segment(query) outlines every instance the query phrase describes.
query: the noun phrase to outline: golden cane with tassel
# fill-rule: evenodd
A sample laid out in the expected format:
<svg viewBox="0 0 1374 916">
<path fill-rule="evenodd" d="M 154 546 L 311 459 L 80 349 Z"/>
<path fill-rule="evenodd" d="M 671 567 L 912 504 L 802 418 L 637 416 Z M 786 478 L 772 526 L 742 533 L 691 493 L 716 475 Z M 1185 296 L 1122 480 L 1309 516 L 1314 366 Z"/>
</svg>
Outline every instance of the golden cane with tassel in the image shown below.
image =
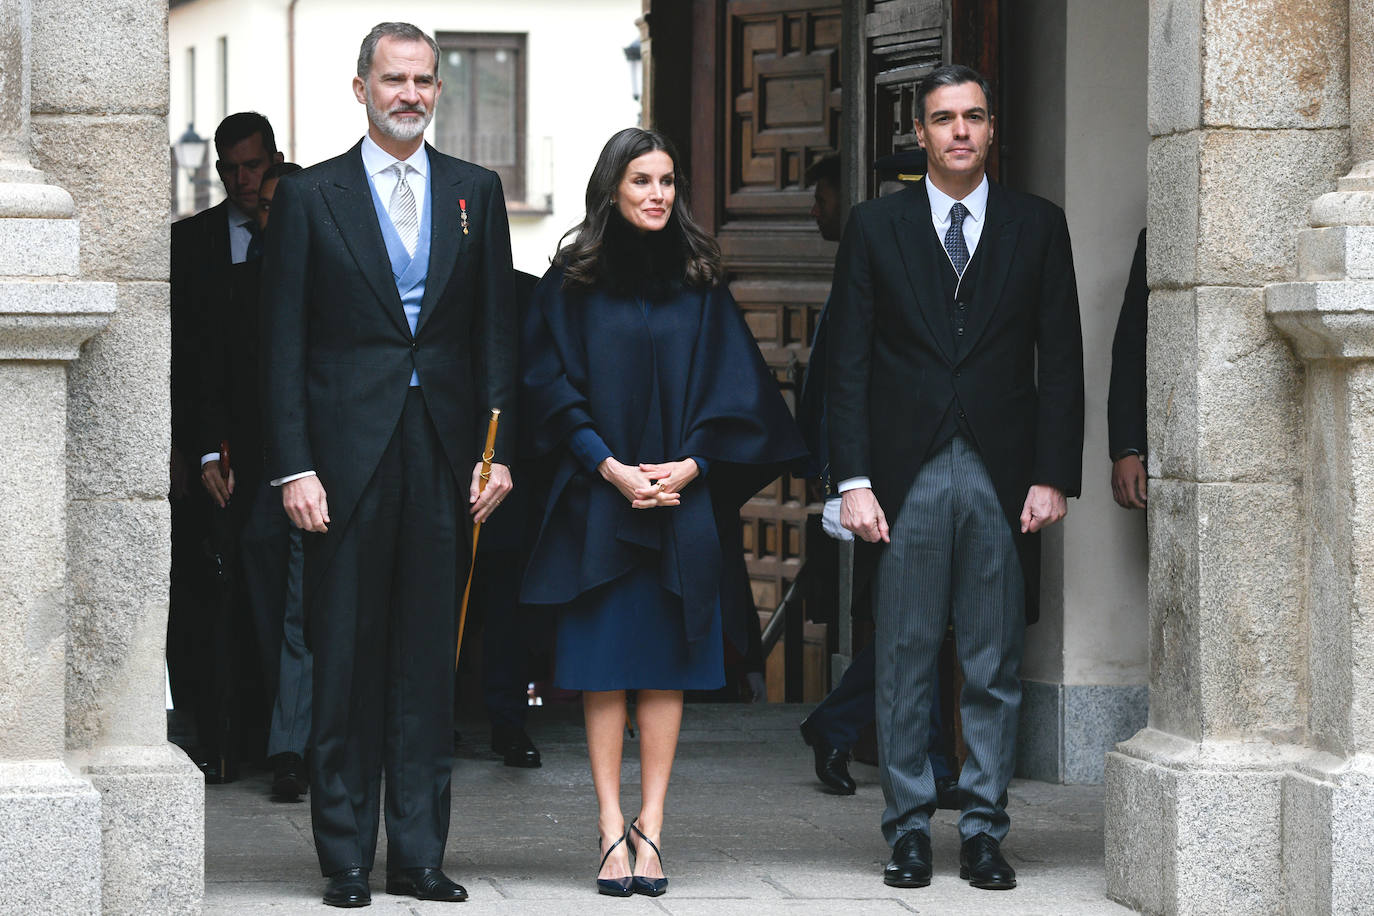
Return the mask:
<svg viewBox="0 0 1374 916">
<path fill-rule="evenodd" d="M 473 526 L 472 545 L 472 553 L 468 576 L 460 608 L 455 656 L 455 670 L 460 656 L 465 622 L 476 565 L 478 541 L 482 524 L 476 521 Z M 479 480 L 479 497 L 486 487 L 490 477 L 494 454 L 494 449 L 501 410 L 497 408 L 491 409 Z"/>
</svg>

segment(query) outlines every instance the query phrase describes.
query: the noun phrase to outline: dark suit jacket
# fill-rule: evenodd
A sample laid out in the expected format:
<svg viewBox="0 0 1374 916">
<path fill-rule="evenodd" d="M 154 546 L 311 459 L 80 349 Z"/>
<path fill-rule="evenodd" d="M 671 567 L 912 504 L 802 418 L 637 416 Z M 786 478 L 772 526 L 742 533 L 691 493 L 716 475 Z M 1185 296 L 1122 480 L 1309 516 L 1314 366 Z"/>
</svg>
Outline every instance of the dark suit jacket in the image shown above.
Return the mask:
<svg viewBox="0 0 1374 916">
<path fill-rule="evenodd" d="M 1146 427 L 1146 349 L 1149 289 L 1146 274 L 1146 230 L 1142 229 L 1139 236 L 1114 336 L 1108 404 L 1109 456 L 1114 460 L 1130 450 L 1145 454 L 1147 448 Z"/>
<path fill-rule="evenodd" d="M 174 223 L 171 228 L 170 302 L 171 306 L 171 373 L 172 442 L 187 462 L 192 486 L 200 488 L 196 479 L 200 452 L 196 451 L 200 440 L 197 417 L 200 406 L 198 364 L 210 315 L 223 312 L 227 306 L 230 286 L 228 279 L 232 265 L 228 229 L 227 202 L 223 202 L 200 213 Z"/>
<path fill-rule="evenodd" d="M 227 286 L 222 309 L 209 316 L 195 368 L 198 381 L 198 396 L 195 423 L 197 434 L 195 457 L 219 451 L 221 442 L 230 443 L 230 462 L 236 478 L 236 492 L 245 503 L 251 501 L 253 490 L 261 480 L 264 457 L 259 389 L 258 350 L 261 261 L 251 261 L 231 267 L 225 278 Z"/>
<path fill-rule="evenodd" d="M 326 490 L 331 518 L 329 540 L 339 537 L 399 423 L 412 370 L 418 370 L 425 404 L 462 493 L 481 454 L 490 406 L 503 409 L 496 454 L 514 453 L 517 337 L 509 233 L 502 187 L 495 173 L 427 148 L 430 164 L 427 188 L 432 197 L 430 262 L 416 333 L 411 334 L 396 287 L 358 144 L 345 154 L 281 179 L 273 201 L 272 225 L 265 241 L 261 345 L 268 478 L 275 479 L 314 469 Z M 459 200 L 466 201 L 469 234 L 461 231 Z"/>
<path fill-rule="evenodd" d="M 1075 277 L 1066 222 L 1062 209 L 1044 200 L 990 183 L 989 200 L 976 256 L 981 263 L 964 336 L 956 338 L 944 295 L 925 181 L 899 193 L 856 205 L 852 211 L 837 257 L 837 276 L 832 290 L 826 396 L 832 478 L 837 482 L 866 475 L 891 525 L 950 410 L 961 412 L 991 478 L 1018 547 L 1026 585 L 1028 620 L 1038 619 L 1039 536 L 1020 534 L 1019 515 L 1031 484 L 1053 485 L 1072 497 L 1080 493 L 1083 437 L 1083 358 Z"/>
<path fill-rule="evenodd" d="M 525 550 L 534 542 L 543 505 L 542 496 L 546 495 L 548 479 L 552 471 L 547 462 L 530 456 L 498 453 L 495 460 L 511 467 L 514 487 L 484 525 L 480 541 L 480 550 L 485 553 L 495 550 Z M 518 322 L 522 325 L 539 277 L 516 270 L 513 275 Z M 508 419 L 504 410 L 500 424 L 513 423 L 516 416 L 524 420 L 529 417 L 517 400 L 517 409 Z M 516 444 L 525 440 L 517 430 L 512 427 L 509 432 Z"/>
</svg>

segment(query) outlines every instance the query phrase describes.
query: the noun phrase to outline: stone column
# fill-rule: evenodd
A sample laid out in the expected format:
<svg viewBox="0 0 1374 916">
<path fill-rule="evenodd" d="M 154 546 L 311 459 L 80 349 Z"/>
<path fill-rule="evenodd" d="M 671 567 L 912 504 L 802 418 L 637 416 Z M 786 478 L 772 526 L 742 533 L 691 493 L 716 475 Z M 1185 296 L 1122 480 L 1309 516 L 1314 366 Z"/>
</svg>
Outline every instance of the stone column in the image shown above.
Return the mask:
<svg viewBox="0 0 1374 916">
<path fill-rule="evenodd" d="M 1297 230 L 1306 224 L 1309 201 L 1334 184 L 1348 163 L 1348 73 L 1345 42 L 1348 0 L 1250 0 L 1150 0 L 1149 280 L 1152 288 L 1148 351 L 1150 447 L 1150 724 L 1107 757 L 1106 859 L 1108 895 L 1140 910 L 1155 913 L 1299 912 L 1304 905 L 1285 883 L 1286 777 L 1304 752 L 1309 681 L 1304 508 L 1309 467 L 1303 458 L 1303 366 L 1265 314 L 1265 286 L 1296 276 Z"/>
<path fill-rule="evenodd" d="M 67 765 L 94 785 L 100 796 L 99 859 L 82 867 L 100 879 L 100 910 L 105 913 L 182 913 L 199 911 L 203 890 L 203 779 L 193 764 L 166 739 L 164 653 L 168 591 L 169 350 L 167 161 L 168 56 L 165 0 L 32 0 L 31 156 L 34 164 L 70 193 L 80 225 L 80 279 L 99 282 L 116 308 L 106 329 L 90 341 L 66 372 L 66 417 L 52 428 L 64 435 L 66 634 L 63 723 Z"/>
<path fill-rule="evenodd" d="M 1307 680 L 1306 752 L 1297 757 L 1283 781 L 1283 872 L 1292 914 L 1324 914 L 1363 911 L 1374 899 L 1374 877 L 1367 865 L 1374 857 L 1374 380 L 1374 69 L 1374 2 L 1353 0 L 1349 4 L 1350 150 L 1354 165 L 1333 191 L 1314 200 L 1310 227 L 1298 234 L 1298 281 L 1272 285 L 1267 292 L 1268 313 L 1306 364 L 1306 448 L 1307 636 L 1311 655 Z"/>
<path fill-rule="evenodd" d="M 72 774 L 65 762 L 64 711 L 67 611 L 66 364 L 77 357 L 82 343 L 104 326 L 114 308 L 113 287 L 73 280 L 79 273 L 79 235 L 71 197 L 64 190 L 43 183 L 44 175 L 29 164 L 30 13 L 28 0 L 0 0 L 0 392 L 0 590 L 0 900 L 15 912 L 93 913 L 100 909 L 101 802 L 90 781 Z"/>
</svg>

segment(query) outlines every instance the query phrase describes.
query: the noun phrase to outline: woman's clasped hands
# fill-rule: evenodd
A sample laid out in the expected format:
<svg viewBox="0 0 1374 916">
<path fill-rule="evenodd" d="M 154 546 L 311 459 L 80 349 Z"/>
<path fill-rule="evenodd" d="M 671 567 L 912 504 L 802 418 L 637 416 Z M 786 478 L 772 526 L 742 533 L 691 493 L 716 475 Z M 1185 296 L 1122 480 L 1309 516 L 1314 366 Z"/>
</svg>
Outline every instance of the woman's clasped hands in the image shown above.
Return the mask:
<svg viewBox="0 0 1374 916">
<path fill-rule="evenodd" d="M 676 506 L 680 504 L 681 490 L 700 474 L 700 469 L 692 458 L 655 464 L 626 465 L 609 456 L 598 467 L 601 476 L 616 487 L 635 509 L 646 509 Z"/>
</svg>

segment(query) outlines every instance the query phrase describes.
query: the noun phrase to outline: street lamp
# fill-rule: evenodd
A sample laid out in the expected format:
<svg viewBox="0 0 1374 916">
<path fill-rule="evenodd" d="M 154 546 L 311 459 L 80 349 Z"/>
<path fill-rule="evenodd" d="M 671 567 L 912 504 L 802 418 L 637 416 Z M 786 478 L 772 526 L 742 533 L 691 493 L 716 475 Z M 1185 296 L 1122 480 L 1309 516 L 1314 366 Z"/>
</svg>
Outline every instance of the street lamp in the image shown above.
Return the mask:
<svg viewBox="0 0 1374 916">
<path fill-rule="evenodd" d="M 641 97 L 642 85 L 642 54 L 641 43 L 639 39 L 635 39 L 632 43 L 626 46 L 623 51 L 629 67 L 632 92 L 634 100 L 639 101 Z"/>
<path fill-rule="evenodd" d="M 194 130 L 193 125 L 188 123 L 186 131 L 179 137 L 174 146 L 177 164 L 186 171 L 188 179 L 193 183 L 197 180 L 197 174 L 205 162 L 208 149 L 208 141 L 197 134 Z"/>
</svg>

